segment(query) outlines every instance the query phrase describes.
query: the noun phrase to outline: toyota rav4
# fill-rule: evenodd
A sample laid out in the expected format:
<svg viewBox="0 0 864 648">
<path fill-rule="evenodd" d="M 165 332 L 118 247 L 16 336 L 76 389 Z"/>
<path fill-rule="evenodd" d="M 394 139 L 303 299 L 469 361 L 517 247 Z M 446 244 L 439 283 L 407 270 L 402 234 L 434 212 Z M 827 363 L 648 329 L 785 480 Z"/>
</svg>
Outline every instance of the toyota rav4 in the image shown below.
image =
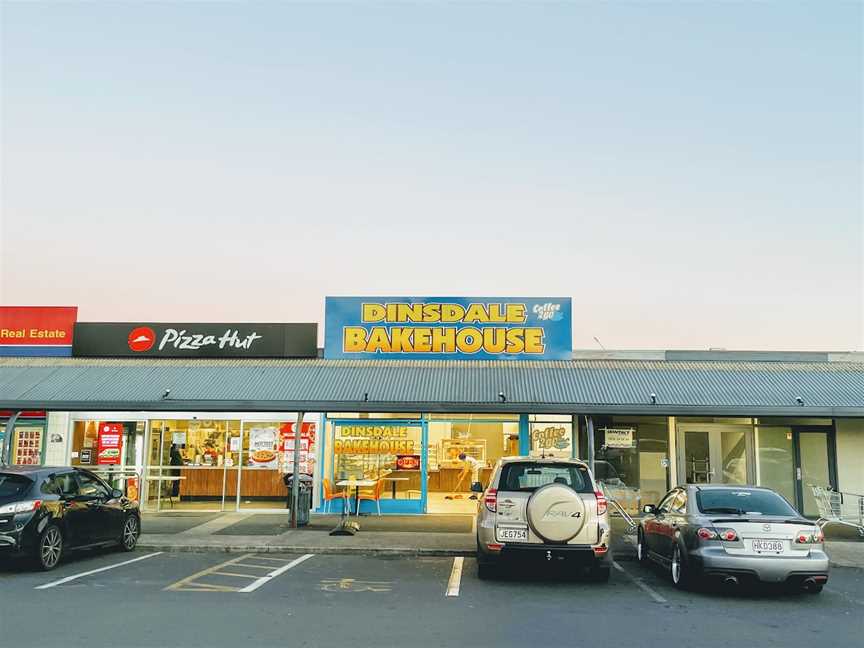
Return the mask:
<svg viewBox="0 0 864 648">
<path fill-rule="evenodd" d="M 611 563 L 610 542 L 610 528 L 607 499 L 596 485 L 587 464 L 573 459 L 525 457 L 502 458 L 495 467 L 489 484 L 478 503 L 477 527 L 477 557 L 479 578 L 489 578 L 500 563 L 521 560 L 561 563 L 589 569 L 592 580 L 608 581 Z"/>
</svg>

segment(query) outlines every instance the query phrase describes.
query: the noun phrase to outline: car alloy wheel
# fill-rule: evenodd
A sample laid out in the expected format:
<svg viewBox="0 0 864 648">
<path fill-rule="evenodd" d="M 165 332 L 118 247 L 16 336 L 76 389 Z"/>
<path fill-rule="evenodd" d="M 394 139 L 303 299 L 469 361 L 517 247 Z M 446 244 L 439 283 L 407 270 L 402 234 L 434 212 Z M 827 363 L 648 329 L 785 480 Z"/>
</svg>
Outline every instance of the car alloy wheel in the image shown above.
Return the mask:
<svg viewBox="0 0 864 648">
<path fill-rule="evenodd" d="M 138 525 L 137 518 L 133 515 L 127 518 L 124 524 L 122 542 L 123 548 L 128 551 L 133 550 L 136 546 L 138 534 Z"/>
<path fill-rule="evenodd" d="M 645 544 L 644 534 L 640 531 L 638 535 L 637 546 L 637 558 L 639 562 L 645 562 L 648 557 L 648 553 L 647 548 Z"/>
<path fill-rule="evenodd" d="M 682 566 L 680 549 L 676 543 L 673 550 L 671 565 L 671 575 L 673 583 L 677 586 L 681 584 L 682 576 Z"/>
<path fill-rule="evenodd" d="M 58 564 L 62 554 L 63 544 L 62 534 L 56 526 L 51 525 L 44 531 L 39 544 L 39 553 L 40 563 L 43 569 L 48 570 L 52 569 Z"/>
</svg>

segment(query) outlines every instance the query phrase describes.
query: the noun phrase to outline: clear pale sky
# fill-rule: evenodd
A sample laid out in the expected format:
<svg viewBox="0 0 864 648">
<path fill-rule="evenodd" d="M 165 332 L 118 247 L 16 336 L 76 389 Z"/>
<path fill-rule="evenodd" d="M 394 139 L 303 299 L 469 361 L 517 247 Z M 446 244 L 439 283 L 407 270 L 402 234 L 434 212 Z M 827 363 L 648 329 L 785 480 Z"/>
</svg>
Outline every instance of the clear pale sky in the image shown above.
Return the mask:
<svg viewBox="0 0 864 648">
<path fill-rule="evenodd" d="M 609 348 L 864 349 L 862 194 L 862 4 L 855 2 L 569 4 L 541 5 L 202 3 L 2 3 L 0 303 L 77 305 L 83 321 L 322 321 L 325 294 L 573 296 L 575 347 L 596 349 L 595 335 Z"/>
</svg>

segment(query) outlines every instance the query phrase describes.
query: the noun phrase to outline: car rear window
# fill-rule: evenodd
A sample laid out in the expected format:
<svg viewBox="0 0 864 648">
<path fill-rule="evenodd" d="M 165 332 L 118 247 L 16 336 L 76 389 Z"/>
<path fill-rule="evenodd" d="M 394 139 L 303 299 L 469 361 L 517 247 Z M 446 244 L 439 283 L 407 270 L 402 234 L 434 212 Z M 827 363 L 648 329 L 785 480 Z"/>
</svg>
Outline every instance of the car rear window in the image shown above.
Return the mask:
<svg viewBox="0 0 864 648">
<path fill-rule="evenodd" d="M 26 477 L 19 475 L 0 473 L 0 498 L 8 498 L 22 495 L 28 491 L 33 482 Z"/>
<path fill-rule="evenodd" d="M 510 491 L 531 492 L 550 483 L 560 483 L 568 486 L 577 492 L 592 493 L 593 489 L 587 469 L 583 466 L 562 464 L 539 464 L 528 462 L 506 463 L 502 468 L 499 484 L 499 490 Z"/>
<path fill-rule="evenodd" d="M 785 499 L 772 491 L 741 488 L 704 489 L 697 492 L 696 499 L 700 512 L 708 514 L 730 514 L 784 516 L 797 516 L 798 514 Z"/>
</svg>

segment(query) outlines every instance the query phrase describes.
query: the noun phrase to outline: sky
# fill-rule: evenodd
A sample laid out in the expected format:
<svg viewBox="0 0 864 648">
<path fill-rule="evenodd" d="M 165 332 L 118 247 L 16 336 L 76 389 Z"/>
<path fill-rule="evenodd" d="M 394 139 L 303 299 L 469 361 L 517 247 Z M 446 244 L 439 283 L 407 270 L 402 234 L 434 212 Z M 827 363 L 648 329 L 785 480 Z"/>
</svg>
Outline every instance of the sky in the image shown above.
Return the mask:
<svg viewBox="0 0 864 648">
<path fill-rule="evenodd" d="M 853 2 L 675 3 L 318 3 L 162 2 L 2 3 L 0 10 L 0 304 L 79 306 L 79 321 L 324 322 L 324 295 L 573 296 L 574 348 L 605 348 L 864 350 L 863 4 Z"/>
</svg>

